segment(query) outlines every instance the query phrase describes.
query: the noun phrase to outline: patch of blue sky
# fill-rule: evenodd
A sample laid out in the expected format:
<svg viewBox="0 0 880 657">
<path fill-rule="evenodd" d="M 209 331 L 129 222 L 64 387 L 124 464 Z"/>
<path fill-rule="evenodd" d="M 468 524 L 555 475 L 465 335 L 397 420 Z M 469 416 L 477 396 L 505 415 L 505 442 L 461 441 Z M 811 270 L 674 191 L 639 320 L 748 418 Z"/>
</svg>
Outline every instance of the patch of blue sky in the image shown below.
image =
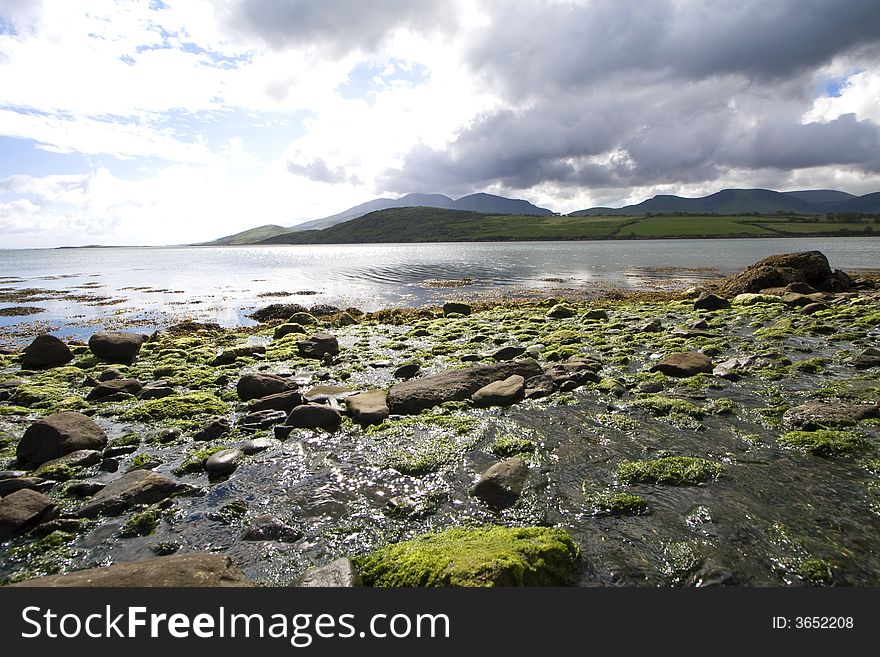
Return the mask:
<svg viewBox="0 0 880 657">
<path fill-rule="evenodd" d="M 86 173 L 90 168 L 86 159 L 82 154 L 73 152 L 67 153 L 41 148 L 39 143 L 31 139 L 0 136 L 0 179 L 12 175 L 28 175 L 40 177 L 48 175 L 59 174 L 69 175 Z"/>
<path fill-rule="evenodd" d="M 200 55 L 208 59 L 203 63 L 218 68 L 229 69 L 233 69 L 244 63 L 250 63 L 253 55 L 249 52 L 238 55 L 231 56 L 222 54 L 205 49 L 192 42 L 185 42 L 180 45 L 180 49 L 185 52 Z"/>
<path fill-rule="evenodd" d="M 417 86 L 427 81 L 429 77 L 428 67 L 399 60 L 392 60 L 391 62 L 380 64 L 361 64 L 355 67 L 350 71 L 347 81 L 337 87 L 337 90 L 344 99 L 360 99 L 370 102 L 376 94 L 388 88 L 400 85 Z"/>
<path fill-rule="evenodd" d="M 201 142 L 212 151 L 220 150 L 233 139 L 240 139 L 245 152 L 260 159 L 273 159 L 281 156 L 291 143 L 305 134 L 305 119 L 314 114 L 306 111 L 266 113 L 256 114 L 240 109 L 231 109 L 193 113 L 176 110 L 166 113 L 155 127 L 169 129 L 177 140 L 188 142 Z"/>
<path fill-rule="evenodd" d="M 150 10 L 157 11 L 169 8 L 162 0 L 151 0 L 149 7 Z"/>
<path fill-rule="evenodd" d="M 18 34 L 14 24 L 9 20 L 1 15 L 0 16 L 0 35 L 10 35 L 14 36 Z"/>
</svg>

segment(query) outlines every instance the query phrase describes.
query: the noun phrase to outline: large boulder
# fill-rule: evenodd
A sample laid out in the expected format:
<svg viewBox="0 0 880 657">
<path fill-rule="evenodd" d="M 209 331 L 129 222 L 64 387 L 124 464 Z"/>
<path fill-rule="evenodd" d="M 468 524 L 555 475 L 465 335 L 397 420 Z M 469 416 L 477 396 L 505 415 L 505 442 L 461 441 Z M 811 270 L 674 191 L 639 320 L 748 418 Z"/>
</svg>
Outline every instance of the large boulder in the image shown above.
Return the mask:
<svg viewBox="0 0 880 657">
<path fill-rule="evenodd" d="M 272 394 L 249 401 L 247 409 L 249 413 L 269 410 L 278 410 L 288 413 L 295 407 L 304 403 L 303 397 L 299 392 L 292 390 Z"/>
<path fill-rule="evenodd" d="M 544 527 L 513 528 L 498 526 L 453 528 L 437 534 L 426 534 L 405 542 L 391 544 L 374 552 L 356 558 L 355 563 L 364 583 L 369 586 L 413 587 L 439 586 L 472 587 L 507 586 L 560 586 L 574 584 L 578 576 L 579 550 L 571 537 L 563 529 Z"/>
<path fill-rule="evenodd" d="M 292 390 L 296 386 L 293 382 L 286 378 L 275 375 L 262 373 L 249 373 L 242 376 L 237 383 L 236 390 L 239 397 L 242 401 L 247 401 L 281 393 Z"/>
<path fill-rule="evenodd" d="M 334 432 L 339 429 L 342 421 L 342 415 L 335 409 L 323 404 L 313 403 L 309 403 L 295 407 L 288 416 L 285 425 L 297 428 L 317 429 L 319 428 L 330 432 Z"/>
<path fill-rule="evenodd" d="M 543 374 L 537 362 L 531 359 L 518 361 L 479 365 L 465 368 L 445 370 L 431 375 L 397 384 L 391 388 L 388 394 L 388 405 L 391 413 L 400 414 L 413 414 L 448 401 L 464 401 L 481 388 L 496 381 L 501 381 L 516 374 L 526 379 Z"/>
<path fill-rule="evenodd" d="M 115 331 L 102 331 L 91 336 L 88 343 L 89 348 L 98 359 L 106 362 L 128 364 L 134 361 L 147 337 L 146 335 L 131 332 Z"/>
<path fill-rule="evenodd" d="M 377 389 L 353 395 L 347 398 L 346 402 L 348 410 L 354 419 L 362 425 L 378 424 L 388 417 L 390 412 L 387 403 L 387 396 L 384 390 Z"/>
<path fill-rule="evenodd" d="M 307 308 L 299 304 L 289 304 L 277 303 L 264 307 L 247 316 L 261 323 L 276 320 L 284 320 L 297 313 L 302 312 L 306 312 Z"/>
<path fill-rule="evenodd" d="M 116 515 L 137 504 L 152 504 L 158 502 L 186 489 L 186 485 L 175 481 L 164 475 L 147 470 L 134 470 L 111 482 L 79 509 L 78 515 L 88 518 L 92 518 L 102 515 Z"/>
<path fill-rule="evenodd" d="M 68 346 L 61 340 L 54 336 L 45 334 L 37 337 L 24 349 L 21 364 L 23 369 L 45 369 L 63 365 L 73 360 L 73 355 Z"/>
<path fill-rule="evenodd" d="M 10 585 L 18 587 L 249 587 L 254 585 L 233 563 L 229 557 L 218 554 L 194 553 L 153 558 L 144 561 L 100 567 L 64 574 L 36 578 Z"/>
<path fill-rule="evenodd" d="M 106 446 L 108 439 L 103 430 L 88 416 L 75 412 L 63 412 L 48 416 L 33 423 L 25 431 L 17 447 L 16 455 L 20 463 L 33 467 L 78 450 L 100 450 Z"/>
<path fill-rule="evenodd" d="M 482 474 L 480 478 L 471 490 L 471 495 L 480 499 L 493 509 L 499 510 L 511 505 L 518 499 L 525 485 L 529 472 L 528 466 L 521 458 L 513 457 L 495 464 Z"/>
<path fill-rule="evenodd" d="M 843 272 L 833 272 L 825 255 L 818 251 L 808 251 L 770 256 L 746 268 L 743 272 L 728 279 L 720 287 L 727 297 L 745 293 L 757 293 L 764 289 L 783 288 L 792 283 L 806 283 L 817 290 L 828 291 L 841 291 L 847 289 L 851 283 Z"/>
<path fill-rule="evenodd" d="M 681 378 L 690 377 L 700 373 L 713 373 L 713 364 L 711 360 L 703 354 L 698 352 L 681 352 L 669 356 L 661 360 L 648 369 L 652 372 L 660 372 L 669 376 Z"/>
<path fill-rule="evenodd" d="M 0 499 L 0 541 L 17 532 L 28 529 L 45 520 L 51 519 L 57 512 L 56 505 L 52 500 L 38 492 L 30 489 L 20 489 Z"/>
<path fill-rule="evenodd" d="M 335 355 L 339 353 L 339 347 L 337 339 L 331 334 L 324 332 L 318 332 L 297 343 L 300 355 L 305 358 L 322 359 L 326 354 Z"/>
<path fill-rule="evenodd" d="M 812 430 L 853 426 L 863 420 L 880 417 L 880 406 L 869 404 L 848 403 L 841 400 L 832 401 L 811 401 L 789 409 L 783 414 L 783 421 L 785 428 L 793 430 Z"/>
<path fill-rule="evenodd" d="M 520 375 L 513 375 L 501 381 L 496 381 L 485 386 L 476 391 L 472 396 L 472 400 L 475 406 L 481 407 L 498 406 L 506 406 L 521 400 L 524 396 L 525 384 L 525 379 Z"/>
<path fill-rule="evenodd" d="M 464 303 L 454 302 L 445 302 L 442 308 L 444 316 L 447 316 L 454 313 L 467 316 L 471 314 L 473 308 L 469 305 Z"/>
</svg>

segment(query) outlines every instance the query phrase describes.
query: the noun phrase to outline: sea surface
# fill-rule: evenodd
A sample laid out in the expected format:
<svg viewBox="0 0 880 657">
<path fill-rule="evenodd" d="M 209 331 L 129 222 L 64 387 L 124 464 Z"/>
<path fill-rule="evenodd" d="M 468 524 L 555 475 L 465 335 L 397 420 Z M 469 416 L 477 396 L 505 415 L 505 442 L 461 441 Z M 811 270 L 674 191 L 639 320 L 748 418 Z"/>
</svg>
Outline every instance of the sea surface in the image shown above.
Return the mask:
<svg viewBox="0 0 880 657">
<path fill-rule="evenodd" d="M 321 303 L 370 311 L 386 307 L 420 306 L 483 296 L 525 296 L 560 292 L 588 294 L 606 288 L 647 289 L 687 287 L 706 279 L 732 273 L 770 254 L 819 249 L 827 255 L 833 267 L 848 271 L 880 268 L 880 238 L 850 238 L 742 239 L 395 244 L 236 247 L 126 247 L 0 250 L 0 333 L 5 343 L 21 343 L 37 332 L 51 332 L 63 337 L 84 337 L 97 326 L 138 328 L 149 331 L 187 319 L 216 322 L 225 326 L 253 323 L 246 314 L 272 302 L 299 303 L 308 307 Z M 21 306 L 39 309 L 35 314 L 3 316 L 3 310 Z"/>
</svg>

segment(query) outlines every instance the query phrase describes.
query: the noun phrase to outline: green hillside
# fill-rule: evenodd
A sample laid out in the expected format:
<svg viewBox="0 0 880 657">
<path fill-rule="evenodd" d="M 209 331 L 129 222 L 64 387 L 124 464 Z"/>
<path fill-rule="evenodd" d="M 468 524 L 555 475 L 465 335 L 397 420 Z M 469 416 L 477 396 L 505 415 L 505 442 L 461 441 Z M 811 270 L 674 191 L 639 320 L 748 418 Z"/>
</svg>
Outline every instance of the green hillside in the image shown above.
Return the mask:
<svg viewBox="0 0 880 657">
<path fill-rule="evenodd" d="M 647 217 L 543 216 L 502 215 L 423 207 L 407 207 L 376 211 L 359 218 L 321 230 L 298 231 L 267 237 L 261 244 L 321 244 L 465 241 L 552 240 L 623 239 L 683 237 L 769 237 L 775 236 L 869 234 L 873 227 L 871 223 L 832 223 L 814 217 L 803 221 L 795 217 L 742 215 L 738 216 L 664 215 Z"/>
<path fill-rule="evenodd" d="M 203 244 L 204 245 L 245 245 L 258 243 L 268 238 L 275 236 L 289 233 L 293 229 L 276 225 L 264 225 L 229 236 Z"/>
</svg>

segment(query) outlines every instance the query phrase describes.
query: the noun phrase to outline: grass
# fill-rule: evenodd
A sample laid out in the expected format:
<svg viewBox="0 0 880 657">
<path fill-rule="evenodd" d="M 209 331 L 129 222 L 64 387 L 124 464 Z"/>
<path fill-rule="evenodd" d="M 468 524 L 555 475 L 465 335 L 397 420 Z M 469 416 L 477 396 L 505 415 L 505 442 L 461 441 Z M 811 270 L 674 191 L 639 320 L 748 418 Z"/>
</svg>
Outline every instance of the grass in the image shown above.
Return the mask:
<svg viewBox="0 0 880 657">
<path fill-rule="evenodd" d="M 264 239 L 255 239 L 252 243 L 277 244 L 366 243 L 534 240 L 570 240 L 687 237 L 762 237 L 783 235 L 863 233 L 864 225 L 821 222 L 811 223 L 789 222 L 787 217 L 743 215 L 724 216 L 708 215 L 661 215 L 646 217 L 618 216 L 526 216 L 493 214 L 422 207 L 407 207 L 382 210 L 321 230 L 307 230 L 271 235 Z"/>
</svg>

